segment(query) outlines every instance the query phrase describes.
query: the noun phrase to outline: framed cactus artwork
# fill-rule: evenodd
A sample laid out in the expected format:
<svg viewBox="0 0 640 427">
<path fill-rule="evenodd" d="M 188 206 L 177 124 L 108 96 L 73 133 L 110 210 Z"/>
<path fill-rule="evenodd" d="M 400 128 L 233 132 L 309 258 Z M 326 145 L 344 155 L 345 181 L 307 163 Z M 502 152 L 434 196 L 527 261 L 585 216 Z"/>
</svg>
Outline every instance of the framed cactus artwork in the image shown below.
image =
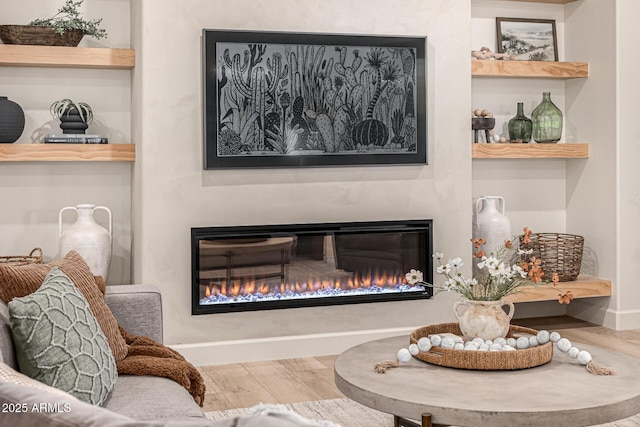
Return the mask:
<svg viewBox="0 0 640 427">
<path fill-rule="evenodd" d="M 427 164 L 426 74 L 426 37 L 409 37 L 278 33 L 272 32 L 205 30 L 203 36 L 204 168 L 298 167 L 399 164 Z"/>
</svg>

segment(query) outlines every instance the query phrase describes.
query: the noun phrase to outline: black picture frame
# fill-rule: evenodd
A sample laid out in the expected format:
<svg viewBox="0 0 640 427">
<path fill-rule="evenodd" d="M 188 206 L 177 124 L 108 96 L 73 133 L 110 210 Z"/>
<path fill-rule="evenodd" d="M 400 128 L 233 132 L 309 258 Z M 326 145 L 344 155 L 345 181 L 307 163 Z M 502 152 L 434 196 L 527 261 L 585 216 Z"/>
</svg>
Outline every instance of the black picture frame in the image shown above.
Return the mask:
<svg viewBox="0 0 640 427">
<path fill-rule="evenodd" d="M 556 27 L 556 21 L 548 19 L 533 19 L 496 17 L 497 44 L 497 52 L 514 55 L 516 60 L 542 61 L 558 61 L 558 49 Z"/>
<path fill-rule="evenodd" d="M 373 36 L 275 32 L 235 31 L 204 29 L 202 34 L 203 56 L 204 169 L 405 164 L 427 164 L 426 37 Z"/>
</svg>

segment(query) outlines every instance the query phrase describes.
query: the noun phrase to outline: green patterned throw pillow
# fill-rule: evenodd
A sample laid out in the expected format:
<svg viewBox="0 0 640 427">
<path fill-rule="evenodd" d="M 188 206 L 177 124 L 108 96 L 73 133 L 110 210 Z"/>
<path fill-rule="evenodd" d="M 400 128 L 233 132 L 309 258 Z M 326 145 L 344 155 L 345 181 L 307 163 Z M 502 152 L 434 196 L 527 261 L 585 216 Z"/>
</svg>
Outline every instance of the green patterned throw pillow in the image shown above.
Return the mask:
<svg viewBox="0 0 640 427">
<path fill-rule="evenodd" d="M 16 347 L 18 362 L 21 372 L 36 380 L 70 393 L 79 399 L 92 404 L 101 405 L 115 385 L 117 378 L 116 364 L 106 338 L 91 311 L 87 301 L 66 275 L 59 268 L 52 268 L 38 291 L 24 297 L 16 298 L 8 303 L 12 333 Z"/>
</svg>

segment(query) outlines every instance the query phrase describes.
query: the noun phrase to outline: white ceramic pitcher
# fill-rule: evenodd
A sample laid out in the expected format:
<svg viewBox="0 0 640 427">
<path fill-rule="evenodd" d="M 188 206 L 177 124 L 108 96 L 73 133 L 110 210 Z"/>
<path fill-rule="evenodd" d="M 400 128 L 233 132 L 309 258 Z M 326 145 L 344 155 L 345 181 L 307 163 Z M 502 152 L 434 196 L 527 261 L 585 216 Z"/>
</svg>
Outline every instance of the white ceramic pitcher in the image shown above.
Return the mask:
<svg viewBox="0 0 640 427">
<path fill-rule="evenodd" d="M 59 215 L 59 251 L 61 258 L 72 249 L 78 252 L 86 261 L 94 275 L 103 277 L 106 281 L 110 263 L 112 251 L 112 216 L 111 212 L 107 207 L 90 204 L 80 204 L 74 207 L 65 207 L 60 210 Z M 75 223 L 67 227 L 63 232 L 63 213 L 68 210 L 72 210 L 76 212 L 77 216 Z M 108 216 L 108 230 L 97 223 L 94 216 L 95 210 L 103 210 L 107 212 Z"/>
<path fill-rule="evenodd" d="M 463 299 L 454 303 L 454 313 L 459 322 L 460 330 L 467 340 L 471 340 L 478 337 L 487 340 L 493 340 L 499 337 L 506 337 L 510 328 L 510 322 L 513 316 L 515 308 L 513 302 L 506 302 L 502 300 L 496 301 L 478 301 Z M 508 314 L 501 308 L 506 305 L 510 308 Z"/>
</svg>

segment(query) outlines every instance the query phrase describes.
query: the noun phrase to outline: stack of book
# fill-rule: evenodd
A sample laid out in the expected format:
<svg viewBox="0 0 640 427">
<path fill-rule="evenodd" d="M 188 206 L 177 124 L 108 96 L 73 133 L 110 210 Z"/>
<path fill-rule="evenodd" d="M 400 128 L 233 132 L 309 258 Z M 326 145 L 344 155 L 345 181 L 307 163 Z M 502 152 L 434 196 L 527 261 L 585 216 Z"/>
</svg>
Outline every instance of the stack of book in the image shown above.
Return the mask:
<svg viewBox="0 0 640 427">
<path fill-rule="evenodd" d="M 43 139 L 45 143 L 61 143 L 84 144 L 108 144 L 108 138 L 95 134 L 51 134 Z"/>
</svg>

